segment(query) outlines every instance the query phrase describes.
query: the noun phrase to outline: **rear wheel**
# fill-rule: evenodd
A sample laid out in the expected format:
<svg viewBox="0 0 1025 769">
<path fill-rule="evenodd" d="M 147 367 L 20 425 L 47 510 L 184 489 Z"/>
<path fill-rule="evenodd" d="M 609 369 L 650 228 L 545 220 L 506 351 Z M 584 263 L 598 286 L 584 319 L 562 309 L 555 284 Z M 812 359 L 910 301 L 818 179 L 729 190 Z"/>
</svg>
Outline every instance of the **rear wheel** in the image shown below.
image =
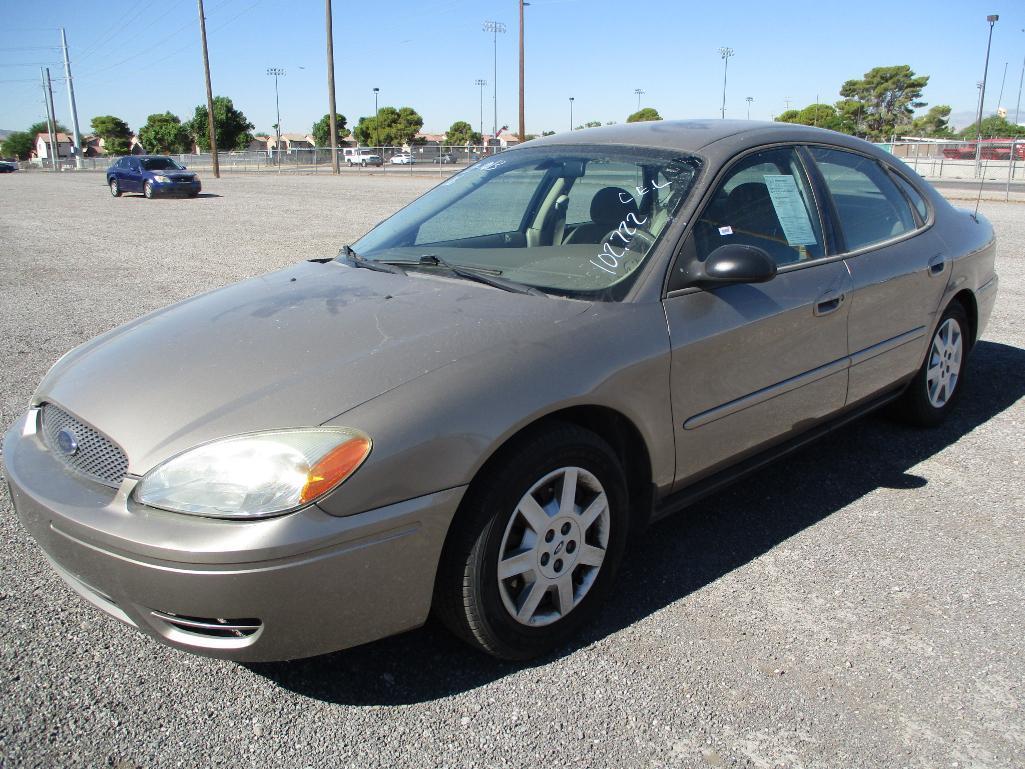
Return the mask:
<svg viewBox="0 0 1025 769">
<path fill-rule="evenodd" d="M 960 302 L 953 302 L 945 310 L 935 330 L 922 366 L 897 405 L 897 414 L 906 421 L 920 426 L 929 427 L 939 425 L 953 407 L 963 388 L 965 366 L 970 348 L 970 335 L 967 315 Z"/>
<path fill-rule="evenodd" d="M 458 636 L 494 656 L 517 661 L 543 655 L 565 641 L 599 608 L 615 579 L 626 541 L 628 522 L 626 482 L 614 452 L 600 437 L 575 425 L 560 424 L 517 443 L 474 482 L 453 525 L 439 568 L 434 604 L 437 615 Z"/>
<path fill-rule="evenodd" d="M 122 193 L 117 179 L 111 179 L 109 183 L 111 195 L 114 197 L 120 197 Z"/>
<path fill-rule="evenodd" d="M 148 180 L 144 184 L 144 194 L 146 198 L 151 199 L 153 198 L 153 190 L 152 185 Z"/>
</svg>

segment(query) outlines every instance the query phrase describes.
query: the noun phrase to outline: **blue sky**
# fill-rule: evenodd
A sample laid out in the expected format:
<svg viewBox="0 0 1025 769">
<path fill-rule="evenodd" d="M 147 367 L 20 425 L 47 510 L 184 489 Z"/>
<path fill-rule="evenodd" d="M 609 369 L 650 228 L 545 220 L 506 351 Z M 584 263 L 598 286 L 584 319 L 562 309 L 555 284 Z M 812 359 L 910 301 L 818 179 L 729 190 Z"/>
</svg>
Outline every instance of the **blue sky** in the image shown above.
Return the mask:
<svg viewBox="0 0 1025 769">
<path fill-rule="evenodd" d="M 786 96 L 793 106 L 836 101 L 841 83 L 879 65 L 906 63 L 931 78 L 924 97 L 931 104 L 950 104 L 960 125 L 972 120 L 983 68 L 989 12 L 1001 14 L 994 33 L 986 105 L 987 114 L 995 109 L 1006 62 L 1007 74 L 1002 103 L 1013 115 L 1025 49 L 1025 2 L 950 1 L 926 3 L 800 1 L 695 3 L 672 0 L 534 0 L 527 9 L 526 50 L 527 131 L 564 130 L 569 126 L 569 96 L 574 96 L 574 122 L 622 120 L 637 107 L 636 87 L 646 91 L 641 104 L 656 107 L 666 119 L 719 116 L 723 69 L 717 48 L 732 46 L 727 89 L 727 117 L 746 117 L 746 96 L 752 96 L 751 118 L 765 120 L 785 109 Z M 49 63 L 53 77 L 62 78 L 57 27 L 67 28 L 82 131 L 94 115 L 116 114 L 137 130 L 150 113 L 170 110 L 186 120 L 205 99 L 196 5 L 188 0 L 106 1 L 99 12 L 88 3 L 56 1 L 41 3 L 12 3 L 5 8 L 0 56 L 0 128 L 20 130 L 45 116 L 38 64 Z M 492 122 L 492 37 L 480 28 L 485 19 L 505 22 L 508 32 L 498 36 L 498 125 L 517 126 L 517 0 L 397 0 L 386 7 L 336 0 L 334 10 L 337 104 L 350 123 L 373 112 L 373 86 L 381 88 L 380 105 L 414 106 L 425 118 L 425 130 L 442 132 L 457 118 L 480 124 L 480 92 L 473 80 L 487 79 L 483 121 L 488 131 Z M 323 1 L 205 0 L 214 94 L 230 96 L 261 132 L 275 123 L 273 79 L 264 74 L 268 66 L 287 70 L 279 84 L 283 131 L 306 132 L 327 110 Z M 71 124 L 64 80 L 57 80 L 54 96 L 58 120 Z"/>
</svg>

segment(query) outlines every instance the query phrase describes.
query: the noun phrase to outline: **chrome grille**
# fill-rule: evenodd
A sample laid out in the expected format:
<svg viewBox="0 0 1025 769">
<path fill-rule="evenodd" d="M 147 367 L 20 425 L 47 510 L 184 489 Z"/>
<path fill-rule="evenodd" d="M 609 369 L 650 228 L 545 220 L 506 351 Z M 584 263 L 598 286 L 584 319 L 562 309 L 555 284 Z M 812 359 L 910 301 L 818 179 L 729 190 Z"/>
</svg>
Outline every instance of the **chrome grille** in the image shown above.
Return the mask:
<svg viewBox="0 0 1025 769">
<path fill-rule="evenodd" d="M 124 453 L 117 445 L 100 433 L 53 404 L 47 403 L 42 406 L 42 434 L 45 443 L 55 457 L 71 470 L 105 485 L 116 487 L 120 485 L 127 471 L 128 461 Z M 78 449 L 70 455 L 60 447 L 58 436 L 63 430 L 73 434 Z"/>
</svg>

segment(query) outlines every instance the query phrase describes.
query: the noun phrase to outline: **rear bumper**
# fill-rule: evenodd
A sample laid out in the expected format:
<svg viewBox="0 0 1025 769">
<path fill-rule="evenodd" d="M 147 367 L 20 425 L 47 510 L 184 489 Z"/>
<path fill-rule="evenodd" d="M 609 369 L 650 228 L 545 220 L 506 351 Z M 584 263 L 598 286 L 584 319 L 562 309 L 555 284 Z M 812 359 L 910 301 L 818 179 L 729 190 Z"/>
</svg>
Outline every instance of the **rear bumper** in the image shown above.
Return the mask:
<svg viewBox="0 0 1025 769">
<path fill-rule="evenodd" d="M 199 654 L 243 661 L 283 660 L 311 656 L 376 640 L 423 624 L 429 612 L 434 578 L 444 539 L 464 488 L 448 490 L 347 517 L 334 517 L 313 506 L 286 516 L 250 522 L 221 521 L 165 512 L 137 505 L 129 497 L 136 480 L 128 479 L 115 491 L 68 473 L 32 431 L 31 419 L 20 418 L 4 438 L 3 467 L 17 516 L 64 580 L 94 606 L 166 644 Z"/>
<path fill-rule="evenodd" d="M 977 339 L 981 337 L 987 326 L 995 304 L 999 282 L 998 276 L 994 273 L 993 277 L 976 292 L 976 300 L 978 315 Z"/>
</svg>

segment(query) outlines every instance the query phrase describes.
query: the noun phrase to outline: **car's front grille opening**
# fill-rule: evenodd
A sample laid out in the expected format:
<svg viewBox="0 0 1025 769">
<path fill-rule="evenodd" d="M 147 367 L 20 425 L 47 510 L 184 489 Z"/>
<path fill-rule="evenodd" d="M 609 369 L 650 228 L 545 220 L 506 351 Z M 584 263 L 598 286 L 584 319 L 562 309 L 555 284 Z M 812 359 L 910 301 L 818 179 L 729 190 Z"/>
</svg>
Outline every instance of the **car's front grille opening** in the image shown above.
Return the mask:
<svg viewBox="0 0 1025 769">
<path fill-rule="evenodd" d="M 262 626 L 262 621 L 255 618 L 229 619 L 221 618 L 202 618 L 152 610 L 151 615 L 166 624 L 180 631 L 210 638 L 239 639 L 249 638 L 258 632 Z"/>
<path fill-rule="evenodd" d="M 127 473 L 128 461 L 124 451 L 105 436 L 54 404 L 47 403 L 42 406 L 42 435 L 45 445 L 55 457 L 71 470 L 107 486 L 118 487 Z"/>
</svg>

